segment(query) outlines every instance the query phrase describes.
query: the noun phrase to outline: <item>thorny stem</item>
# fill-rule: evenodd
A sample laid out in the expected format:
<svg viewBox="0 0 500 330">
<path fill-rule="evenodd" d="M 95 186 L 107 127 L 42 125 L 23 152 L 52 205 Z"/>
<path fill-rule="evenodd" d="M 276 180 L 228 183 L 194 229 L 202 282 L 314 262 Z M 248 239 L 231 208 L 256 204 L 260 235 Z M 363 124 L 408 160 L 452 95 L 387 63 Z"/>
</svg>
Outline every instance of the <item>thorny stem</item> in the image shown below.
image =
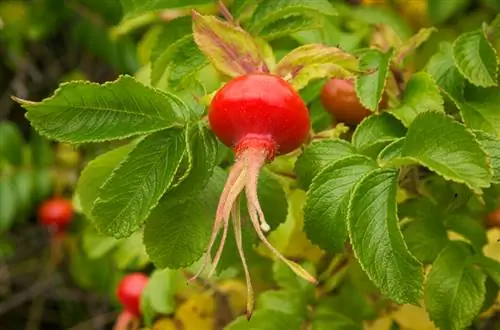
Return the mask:
<svg viewBox="0 0 500 330">
<path fill-rule="evenodd" d="M 203 263 L 199 271 L 189 280 L 192 281 L 199 277 L 209 262 L 211 257 L 211 251 L 217 236 L 221 229 L 223 229 L 222 238 L 211 266 L 209 277 L 214 273 L 223 251 L 225 241 L 227 237 L 230 217 L 233 219 L 233 228 L 235 232 L 235 238 L 239 254 L 242 262 L 246 280 L 247 288 L 247 316 L 249 319 L 253 311 L 254 303 L 254 295 L 247 263 L 244 255 L 241 228 L 240 202 L 239 198 L 241 193 L 245 191 L 247 202 L 247 207 L 251 221 L 256 232 L 261 241 L 268 247 L 275 256 L 286 264 L 299 276 L 312 283 L 317 283 L 316 279 L 312 276 L 303 268 L 299 265 L 287 259 L 275 248 L 271 244 L 263 233 L 270 230 L 270 225 L 266 222 L 264 213 L 260 205 L 257 193 L 258 178 L 261 169 L 269 158 L 269 152 L 273 151 L 263 147 L 249 146 L 237 151 L 237 160 L 230 172 L 219 201 L 210 240 L 208 245 Z"/>
</svg>

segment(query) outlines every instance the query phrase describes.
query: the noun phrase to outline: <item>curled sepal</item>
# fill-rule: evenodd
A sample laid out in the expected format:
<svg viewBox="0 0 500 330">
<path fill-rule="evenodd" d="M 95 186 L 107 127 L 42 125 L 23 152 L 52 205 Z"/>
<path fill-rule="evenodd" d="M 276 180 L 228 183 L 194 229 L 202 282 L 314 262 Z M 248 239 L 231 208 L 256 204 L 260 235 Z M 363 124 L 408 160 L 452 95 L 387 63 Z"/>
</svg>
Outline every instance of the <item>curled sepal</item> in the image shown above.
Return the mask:
<svg viewBox="0 0 500 330">
<path fill-rule="evenodd" d="M 321 44 L 309 44 L 297 48 L 285 55 L 275 68 L 274 73 L 288 80 L 296 89 L 300 89 L 306 86 L 310 80 L 328 77 L 346 78 L 351 77 L 358 71 L 358 59 L 354 56 L 336 47 L 331 47 Z"/>
<path fill-rule="evenodd" d="M 217 70 L 230 77 L 235 77 L 254 72 L 270 72 L 256 42 L 249 33 L 237 26 L 228 22 L 224 22 L 213 16 L 204 16 L 193 10 L 193 35 L 196 43 L 200 49 Z"/>
<path fill-rule="evenodd" d="M 213 274 L 221 257 L 228 231 L 229 221 L 232 218 L 238 252 L 242 261 L 247 285 L 247 317 L 250 318 L 254 307 L 254 296 L 249 272 L 243 248 L 241 228 L 240 195 L 244 191 L 247 202 L 247 208 L 251 222 L 259 238 L 265 246 L 269 248 L 274 255 L 286 264 L 299 276 L 312 283 L 317 283 L 315 278 L 299 265 L 285 258 L 267 239 L 264 233 L 271 229 L 266 220 L 257 196 L 257 186 L 259 174 L 266 161 L 274 156 L 269 148 L 259 147 L 249 147 L 237 151 L 237 161 L 231 170 L 220 198 L 210 239 L 203 263 L 199 270 L 190 280 L 195 280 L 203 271 L 210 261 L 212 249 L 218 234 L 222 229 L 222 238 L 211 265 L 209 276 Z"/>
<path fill-rule="evenodd" d="M 113 330 L 139 330 L 140 328 L 140 320 L 134 315 L 125 309 L 124 311 L 119 314 L 117 318 L 113 327 Z"/>
</svg>

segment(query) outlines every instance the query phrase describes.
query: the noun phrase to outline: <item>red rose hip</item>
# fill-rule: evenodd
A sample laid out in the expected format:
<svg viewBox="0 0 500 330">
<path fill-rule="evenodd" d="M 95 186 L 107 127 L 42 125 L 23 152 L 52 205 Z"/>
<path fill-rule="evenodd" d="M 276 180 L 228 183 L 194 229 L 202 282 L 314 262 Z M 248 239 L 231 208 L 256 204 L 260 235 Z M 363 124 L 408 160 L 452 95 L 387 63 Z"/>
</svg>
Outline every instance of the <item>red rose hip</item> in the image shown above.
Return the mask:
<svg viewBox="0 0 500 330">
<path fill-rule="evenodd" d="M 350 125 L 357 125 L 365 118 L 372 114 L 370 110 L 364 107 L 359 100 L 356 93 L 353 81 L 334 78 L 325 83 L 320 94 L 320 99 L 323 106 L 326 110 L 334 116 L 337 122 L 341 122 Z M 387 100 L 385 94 L 384 94 L 380 103 L 380 108 L 383 109 L 387 107 Z"/>
<path fill-rule="evenodd" d="M 119 301 L 124 307 L 126 311 L 137 317 L 141 316 L 140 315 L 140 299 L 143 292 L 148 282 L 148 278 L 145 274 L 139 273 L 132 273 L 125 276 L 120 282 L 117 288 L 116 294 Z"/>
<path fill-rule="evenodd" d="M 251 316 L 254 301 L 253 292 L 248 269 L 242 246 L 241 221 L 239 206 L 239 199 L 243 191 L 247 200 L 247 208 L 251 222 L 260 240 L 281 260 L 300 276 L 311 282 L 317 281 L 299 265 L 287 259 L 269 243 L 264 233 L 270 230 L 260 205 L 257 193 L 257 184 L 260 170 L 267 162 L 272 160 L 276 155 L 288 153 L 298 148 L 307 140 L 310 129 L 310 119 L 308 109 L 300 96 L 289 83 L 274 75 L 263 73 L 251 73 L 231 80 L 216 93 L 210 106 L 208 117 L 211 128 L 219 140 L 234 150 L 237 160 L 231 169 L 219 202 L 214 222 L 212 233 L 205 257 L 205 262 L 197 274 L 192 279 L 198 277 L 210 259 L 210 254 L 217 235 L 222 230 L 222 239 L 213 260 L 209 276 L 214 272 L 222 253 L 228 230 L 230 218 L 232 219 L 238 251 L 243 264 L 247 285 L 247 315 Z"/>
<path fill-rule="evenodd" d="M 54 198 L 44 201 L 39 208 L 38 213 L 39 220 L 42 225 L 49 227 L 54 227 L 59 230 L 63 229 L 70 223 L 73 216 L 73 208 L 72 203 L 68 200 L 64 199 L 60 197 L 52 197 Z"/>
</svg>

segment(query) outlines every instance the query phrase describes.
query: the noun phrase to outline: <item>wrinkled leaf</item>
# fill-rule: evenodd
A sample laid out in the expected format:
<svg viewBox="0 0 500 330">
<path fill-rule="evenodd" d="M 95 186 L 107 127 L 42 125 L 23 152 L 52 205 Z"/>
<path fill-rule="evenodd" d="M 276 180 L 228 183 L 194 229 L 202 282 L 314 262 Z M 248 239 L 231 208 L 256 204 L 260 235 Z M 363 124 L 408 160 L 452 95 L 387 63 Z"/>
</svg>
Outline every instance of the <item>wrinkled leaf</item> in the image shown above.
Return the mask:
<svg viewBox="0 0 500 330">
<path fill-rule="evenodd" d="M 123 139 L 134 135 L 143 134 L 178 125 L 182 125 L 189 110 L 181 101 L 172 95 L 163 93 L 145 86 L 128 76 L 121 76 L 118 80 L 101 85 L 87 82 L 72 82 L 63 84 L 51 97 L 39 102 L 34 102 L 18 100 L 24 108 L 28 110 L 27 117 L 31 123 L 41 134 L 57 140 L 75 143 L 98 142 L 106 140 Z"/>
<path fill-rule="evenodd" d="M 295 165 L 294 170 L 298 177 L 299 181 L 303 187 L 307 188 L 316 174 L 329 164 L 330 164 L 344 157 L 354 154 L 355 151 L 352 145 L 343 140 L 337 139 L 332 139 L 330 140 L 318 141 L 310 144 L 299 157 Z"/>
<path fill-rule="evenodd" d="M 497 80 L 498 59 L 495 50 L 486 38 L 483 29 L 465 33 L 456 39 L 453 45 L 453 55 L 457 67 L 461 74 L 474 85 L 485 87 L 498 85 Z"/>
<path fill-rule="evenodd" d="M 404 124 L 404 125 L 408 127 L 418 114 L 428 111 L 433 111 L 444 112 L 443 101 L 438 87 L 430 75 L 424 72 L 413 74 L 409 81 L 404 93 L 404 97 L 402 105 L 397 108 L 388 110 Z"/>
<path fill-rule="evenodd" d="M 372 171 L 361 179 L 356 185 L 350 199 L 348 215 L 348 226 L 351 244 L 356 257 L 369 277 L 377 286 L 384 295 L 399 303 L 417 303 L 422 294 L 423 272 L 421 265 L 409 251 L 399 227 L 397 213 L 396 195 L 397 191 L 397 171 L 390 169 L 379 169 Z"/>
<path fill-rule="evenodd" d="M 314 179 L 308 191 L 306 206 L 304 212 L 304 230 L 311 242 L 330 252 L 340 252 L 344 250 L 347 233 L 347 226 L 346 219 L 349 200 L 354 186 L 361 178 L 369 172 L 377 167 L 374 161 L 366 157 L 358 155 L 353 155 L 339 160 L 324 168 Z"/>
<path fill-rule="evenodd" d="M 369 72 L 368 73 L 357 76 L 355 87 L 356 93 L 360 101 L 364 106 L 372 111 L 376 111 L 382 98 L 389 72 L 390 60 L 392 56 L 393 52 L 392 50 L 386 53 L 383 53 L 375 49 L 368 49 L 359 54 L 360 62 L 360 71 Z"/>
<path fill-rule="evenodd" d="M 434 263 L 427 280 L 425 291 L 425 305 L 431 319 L 436 325 L 442 329 L 463 329 L 470 325 L 482 306 L 485 295 L 485 284 L 486 276 L 478 269 L 473 266 L 470 259 L 471 253 L 469 247 L 464 242 L 452 242 L 442 251 Z"/>
<path fill-rule="evenodd" d="M 158 202 L 161 197 L 174 181 L 174 177 L 185 153 L 184 131 L 177 129 L 170 129 L 151 134 L 137 144 L 120 163 L 111 175 L 99 189 L 98 196 L 91 210 L 91 219 L 101 233 L 118 238 L 129 236 L 139 228 L 152 209 Z"/>
</svg>

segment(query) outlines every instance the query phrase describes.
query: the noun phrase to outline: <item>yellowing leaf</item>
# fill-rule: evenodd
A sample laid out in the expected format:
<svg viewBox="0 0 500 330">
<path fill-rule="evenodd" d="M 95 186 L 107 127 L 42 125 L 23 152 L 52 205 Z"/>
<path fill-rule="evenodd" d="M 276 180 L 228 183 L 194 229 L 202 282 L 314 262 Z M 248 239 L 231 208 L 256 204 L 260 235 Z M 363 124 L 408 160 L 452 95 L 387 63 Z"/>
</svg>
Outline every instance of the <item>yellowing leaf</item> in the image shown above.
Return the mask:
<svg viewBox="0 0 500 330">
<path fill-rule="evenodd" d="M 384 316 L 380 318 L 373 321 L 365 321 L 364 325 L 364 329 L 367 330 L 387 330 L 391 329 L 391 328 L 393 321 L 391 317 L 389 316 Z"/>
<path fill-rule="evenodd" d="M 329 47 L 322 44 L 308 44 L 295 49 L 285 56 L 277 65 L 274 71 L 276 74 L 288 80 L 296 89 L 300 89 L 306 86 L 310 80 L 333 76 L 343 78 L 352 76 L 354 71 L 358 70 L 358 61 L 356 57 L 335 47 Z"/>
<path fill-rule="evenodd" d="M 227 296 L 232 312 L 233 310 L 233 315 L 237 315 L 241 314 L 245 312 L 246 302 L 246 286 L 243 282 L 236 280 L 230 280 L 232 279 L 221 282 L 218 286 L 219 291 Z"/>
<path fill-rule="evenodd" d="M 409 330 L 438 330 L 430 320 L 427 313 L 424 308 L 418 307 L 413 305 L 405 304 L 399 310 L 395 312 L 391 315 L 393 319 L 397 322 L 402 329 Z"/>
<path fill-rule="evenodd" d="M 153 326 L 152 330 L 177 330 L 178 328 L 174 320 L 168 318 L 164 318 L 155 322 Z"/>
<path fill-rule="evenodd" d="M 193 34 L 195 42 L 211 63 L 222 73 L 230 77 L 234 77 L 253 72 L 268 72 L 269 70 L 261 54 L 259 47 L 251 35 L 244 30 L 227 22 L 222 21 L 213 16 L 203 16 L 196 12 L 193 12 Z"/>
<path fill-rule="evenodd" d="M 215 303 L 213 297 L 210 292 L 205 292 L 205 293 L 193 295 L 179 307 L 175 314 L 176 319 L 181 322 L 184 330 L 210 330 L 215 328 L 215 320 L 214 316 L 215 308 Z"/>
<path fill-rule="evenodd" d="M 436 31 L 436 28 L 422 28 L 414 35 L 408 40 L 402 44 L 400 48 L 396 51 L 395 58 L 396 62 L 401 63 L 405 57 L 424 43 L 430 37 L 432 33 Z"/>
<path fill-rule="evenodd" d="M 488 257 L 500 262 L 500 242 L 497 241 L 500 240 L 500 229 L 496 228 L 492 229 L 488 230 L 487 235 L 489 244 L 485 245 L 483 248 L 483 253 Z"/>
</svg>

